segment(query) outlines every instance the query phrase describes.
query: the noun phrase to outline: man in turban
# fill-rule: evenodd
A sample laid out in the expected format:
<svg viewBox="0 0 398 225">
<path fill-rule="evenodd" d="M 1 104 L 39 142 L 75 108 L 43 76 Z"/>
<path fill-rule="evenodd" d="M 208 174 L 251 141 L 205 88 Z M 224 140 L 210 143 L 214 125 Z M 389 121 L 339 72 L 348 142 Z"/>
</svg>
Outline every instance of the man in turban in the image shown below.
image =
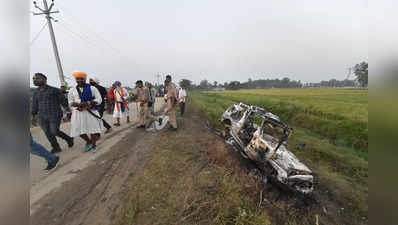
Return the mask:
<svg viewBox="0 0 398 225">
<path fill-rule="evenodd" d="M 102 98 L 98 89 L 91 85 L 86 83 L 87 75 L 83 72 L 74 72 L 73 75 L 76 81 L 77 85 L 76 87 L 71 89 L 68 95 L 68 99 L 69 103 L 73 110 L 71 120 L 71 136 L 75 137 L 79 136 L 86 141 L 86 144 L 84 150 L 87 151 L 97 152 L 96 142 L 99 138 L 101 132 L 103 128 L 103 123 L 99 114 L 98 109 L 99 106 L 102 102 Z"/>
<path fill-rule="evenodd" d="M 113 125 L 118 126 L 120 126 L 120 118 L 125 117 L 127 117 L 127 123 L 129 123 L 130 122 L 129 111 L 127 100 L 129 96 L 129 95 L 128 91 L 124 88 L 121 87 L 121 81 L 117 81 L 113 84 L 115 84 L 114 95 L 115 104 L 113 116 L 118 121 Z"/>
</svg>

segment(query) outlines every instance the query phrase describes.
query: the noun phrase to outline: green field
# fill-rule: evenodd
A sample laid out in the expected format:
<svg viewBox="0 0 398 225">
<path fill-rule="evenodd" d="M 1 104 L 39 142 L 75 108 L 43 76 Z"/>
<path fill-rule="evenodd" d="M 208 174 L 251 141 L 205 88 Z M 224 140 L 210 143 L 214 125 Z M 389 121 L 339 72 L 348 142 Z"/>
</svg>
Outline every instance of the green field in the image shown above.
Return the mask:
<svg viewBox="0 0 398 225">
<path fill-rule="evenodd" d="M 368 198 L 368 91 L 357 89 L 281 89 L 249 90 L 191 93 L 193 105 L 201 110 L 214 127 L 222 128 L 218 120 L 227 107 L 238 102 L 242 102 L 262 107 L 277 115 L 292 126 L 294 130 L 293 136 L 288 143 L 288 148 L 292 151 L 314 171 L 318 189 L 325 189 L 329 190 L 330 197 L 344 205 L 348 202 L 353 211 L 360 216 L 367 216 L 368 208 L 367 202 Z M 299 144 L 306 144 L 305 150 L 299 148 Z"/>
<path fill-rule="evenodd" d="M 263 107 L 276 114 L 293 125 L 308 129 L 328 139 L 334 144 L 348 146 L 367 153 L 368 143 L 368 90 L 344 89 L 322 89 L 313 89 L 281 89 L 247 90 L 202 93 L 196 97 L 204 97 L 208 100 L 218 101 L 220 107 L 236 102 L 243 102 L 256 105 Z"/>
</svg>

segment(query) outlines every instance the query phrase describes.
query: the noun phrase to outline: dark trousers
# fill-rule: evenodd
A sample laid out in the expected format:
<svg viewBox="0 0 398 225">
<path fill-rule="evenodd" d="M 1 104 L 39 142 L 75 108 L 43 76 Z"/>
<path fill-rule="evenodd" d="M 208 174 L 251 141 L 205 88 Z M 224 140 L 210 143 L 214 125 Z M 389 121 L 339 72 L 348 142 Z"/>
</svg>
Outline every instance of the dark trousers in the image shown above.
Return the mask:
<svg viewBox="0 0 398 225">
<path fill-rule="evenodd" d="M 109 129 L 112 127 L 105 121 L 106 120 L 102 118 L 105 110 L 104 107 L 100 107 L 99 106 L 98 111 L 102 119 L 104 127 L 107 129 Z"/>
<path fill-rule="evenodd" d="M 180 111 L 181 115 L 183 115 L 185 111 L 185 102 L 180 102 Z"/>
<path fill-rule="evenodd" d="M 59 130 L 61 119 L 60 117 L 59 120 L 55 120 L 55 121 L 42 118 L 39 117 L 39 123 L 41 128 L 44 132 L 51 145 L 53 149 L 58 149 L 59 147 L 56 137 L 57 136 L 63 139 L 68 142 L 68 141 L 72 140 L 72 137 L 69 136 L 63 132 Z"/>
</svg>

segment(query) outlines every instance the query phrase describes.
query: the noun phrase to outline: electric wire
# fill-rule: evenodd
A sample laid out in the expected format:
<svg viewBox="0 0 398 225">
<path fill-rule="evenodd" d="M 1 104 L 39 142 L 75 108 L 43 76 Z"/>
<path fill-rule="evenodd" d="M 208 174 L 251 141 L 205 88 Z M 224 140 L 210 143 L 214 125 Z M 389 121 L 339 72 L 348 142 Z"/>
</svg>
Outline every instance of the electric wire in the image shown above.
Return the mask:
<svg viewBox="0 0 398 225">
<path fill-rule="evenodd" d="M 61 21 L 62 25 L 67 27 L 70 30 L 75 33 L 82 39 L 84 39 L 84 40 L 92 45 L 103 47 L 104 49 L 108 50 L 107 46 L 104 46 L 102 42 L 98 42 L 98 40 L 92 38 L 87 34 L 86 34 L 78 29 L 73 29 L 70 27 L 75 27 L 74 24 L 67 21 L 66 18 L 62 17 L 64 18 L 58 18 L 58 21 Z"/>
<path fill-rule="evenodd" d="M 95 48 L 93 49 L 98 49 L 99 46 L 98 45 L 93 43 L 93 42 L 89 40 L 83 35 L 77 32 L 76 32 L 69 27 L 58 19 L 59 21 L 58 23 L 62 28 L 70 33 L 77 38 L 81 40 L 87 44 L 91 46 L 89 47 Z"/>
<path fill-rule="evenodd" d="M 121 52 L 110 44 L 109 41 L 108 41 L 96 32 L 89 27 L 89 26 L 84 24 L 75 16 L 61 4 L 57 4 L 62 6 L 60 7 L 58 6 L 60 9 L 64 11 L 64 13 L 68 15 L 72 18 L 79 24 L 94 35 L 95 36 L 96 36 L 98 40 L 100 40 L 113 51 L 121 57 L 125 59 L 127 59 Z"/>
<path fill-rule="evenodd" d="M 30 45 L 31 47 L 38 38 L 42 32 L 48 24 L 46 21 L 45 23 L 36 35 L 32 40 L 30 43 Z"/>
<path fill-rule="evenodd" d="M 128 57 L 123 54 L 120 50 L 116 48 L 108 41 L 99 34 L 92 29 L 86 24 L 82 23 L 78 18 L 71 13 L 69 9 L 63 5 L 58 3 L 57 4 L 57 5 L 60 11 L 62 11 L 67 15 L 74 21 L 94 36 L 96 37 L 95 39 L 99 41 L 99 40 L 104 44 L 105 44 L 110 51 L 109 52 L 114 54 L 116 56 L 120 57 L 121 60 L 126 61 L 124 62 L 128 64 L 126 65 L 134 65 L 136 70 L 139 68 L 139 65 Z"/>
</svg>

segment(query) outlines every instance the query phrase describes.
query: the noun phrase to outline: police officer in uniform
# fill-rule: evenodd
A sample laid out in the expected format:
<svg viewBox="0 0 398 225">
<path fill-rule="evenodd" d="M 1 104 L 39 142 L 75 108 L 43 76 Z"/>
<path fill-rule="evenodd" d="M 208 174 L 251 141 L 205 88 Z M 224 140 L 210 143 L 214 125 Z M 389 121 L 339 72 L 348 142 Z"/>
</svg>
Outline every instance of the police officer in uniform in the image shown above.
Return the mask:
<svg viewBox="0 0 398 225">
<path fill-rule="evenodd" d="M 177 130 L 176 113 L 177 100 L 176 91 L 176 86 L 172 81 L 171 75 L 168 75 L 167 74 L 165 84 L 166 82 L 167 95 L 167 99 L 168 109 L 170 128 L 168 128 L 172 131 L 176 131 Z"/>
<path fill-rule="evenodd" d="M 136 83 L 137 96 L 137 100 L 140 104 L 139 123 L 140 124 L 136 127 L 139 128 L 146 128 L 146 125 L 147 119 L 150 119 L 151 121 L 156 120 L 161 124 L 162 122 L 162 118 L 160 117 L 156 117 L 151 114 L 148 107 L 148 103 L 150 100 L 150 96 L 149 89 L 143 86 L 143 82 L 139 79 Z"/>
</svg>

